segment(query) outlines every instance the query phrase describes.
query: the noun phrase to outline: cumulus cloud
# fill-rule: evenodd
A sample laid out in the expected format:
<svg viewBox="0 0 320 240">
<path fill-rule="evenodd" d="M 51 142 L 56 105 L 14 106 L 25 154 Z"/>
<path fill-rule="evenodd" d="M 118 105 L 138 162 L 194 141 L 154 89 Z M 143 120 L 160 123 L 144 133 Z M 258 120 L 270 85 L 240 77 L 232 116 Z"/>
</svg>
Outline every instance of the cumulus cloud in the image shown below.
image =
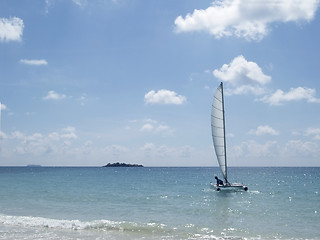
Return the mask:
<svg viewBox="0 0 320 240">
<path fill-rule="evenodd" d="M 145 145 L 140 148 L 140 151 L 142 151 L 143 155 L 149 158 L 153 159 L 157 159 L 158 163 L 160 162 L 164 163 L 163 160 L 167 161 L 167 164 L 172 165 L 170 163 L 170 159 L 178 159 L 183 160 L 186 164 L 186 160 L 190 159 L 193 155 L 195 153 L 195 149 L 193 147 L 189 146 L 171 147 L 164 145 L 156 145 L 152 143 L 145 143 Z"/>
<path fill-rule="evenodd" d="M 74 127 L 69 127 L 71 126 L 67 127 L 63 129 L 62 130 L 62 134 L 60 134 L 62 139 L 70 140 L 73 139 L 77 139 L 76 130 Z"/>
<path fill-rule="evenodd" d="M 218 39 L 223 37 L 234 36 L 247 39 L 248 40 L 260 40 L 268 34 L 273 23 L 281 23 L 307 21 L 311 21 L 314 17 L 319 4 L 319 0 L 296 0 L 292 1 L 276 0 L 269 1 L 237 0 L 219 0 L 214 2 L 206 9 L 195 10 L 192 14 L 188 14 L 184 17 L 180 16 L 175 19 L 176 32 L 186 32 L 201 31 L 209 33 Z"/>
<path fill-rule="evenodd" d="M 258 143 L 254 141 L 250 141 L 242 143 L 241 147 L 244 155 L 246 156 L 255 157 L 264 157 L 268 156 L 269 157 L 274 156 L 277 154 L 278 150 L 277 151 L 278 143 L 279 142 L 273 141 L 268 141 L 264 143 Z"/>
<path fill-rule="evenodd" d="M 262 86 L 270 82 L 272 77 L 265 75 L 257 63 L 250 61 L 248 61 L 241 55 L 232 60 L 231 64 L 224 64 L 220 69 L 216 69 L 213 71 L 213 75 L 220 80 L 226 82 L 230 83 L 233 88 L 228 90 L 227 94 L 243 94 L 252 93 L 256 95 L 263 94 L 265 91 Z"/>
<path fill-rule="evenodd" d="M 37 59 L 39 60 L 33 59 L 21 59 L 20 62 L 27 65 L 39 66 L 44 65 L 48 65 L 48 62 L 44 59 Z"/>
<path fill-rule="evenodd" d="M 148 132 L 153 130 L 154 128 L 152 124 L 148 123 L 144 124 L 140 129 L 140 131 L 145 132 L 147 131 Z"/>
<path fill-rule="evenodd" d="M 66 98 L 66 95 L 57 93 L 55 91 L 51 90 L 52 91 L 49 91 L 47 95 L 42 99 L 46 100 L 60 100 Z"/>
<path fill-rule="evenodd" d="M 14 152 L 18 154 L 36 155 L 47 154 L 49 153 L 63 151 L 66 147 L 70 147 L 72 145 L 72 141 L 76 140 L 78 137 L 76 133 L 76 129 L 73 127 L 67 127 L 58 132 L 52 132 L 46 135 L 41 133 L 34 133 L 30 135 L 27 135 L 19 131 L 13 132 L 7 136 L 8 140 L 16 141 L 15 148 Z"/>
<path fill-rule="evenodd" d="M 284 148 L 284 152 L 283 152 L 286 156 L 290 157 L 304 156 L 302 157 L 313 156 L 318 156 L 320 152 L 319 149 L 319 145 L 315 142 L 306 141 L 306 142 L 299 140 L 291 140 L 287 142 Z"/>
<path fill-rule="evenodd" d="M 14 17 L 10 18 L 0 18 L 0 42 L 19 41 L 21 41 L 22 36 L 23 32 L 24 25 L 23 20 L 17 17 Z"/>
<path fill-rule="evenodd" d="M 162 89 L 157 92 L 153 90 L 149 91 L 146 95 L 145 93 L 144 99 L 145 103 L 156 104 L 171 104 L 180 105 L 186 102 L 186 97 L 181 95 L 179 95 L 173 91 Z"/>
<path fill-rule="evenodd" d="M 140 149 L 145 152 L 148 152 L 149 153 L 155 149 L 155 145 L 152 143 L 145 143 Z"/>
<path fill-rule="evenodd" d="M 267 125 L 263 125 L 265 126 L 258 126 L 257 129 L 253 129 L 249 131 L 249 134 L 254 135 L 260 136 L 265 135 L 279 135 L 279 132 L 275 130 L 271 127 Z"/>
<path fill-rule="evenodd" d="M 173 132 L 171 128 L 168 126 L 167 125 L 158 123 L 156 120 L 148 119 L 144 119 L 142 127 L 138 130 L 142 132 L 156 133 L 160 133 L 169 134 Z"/>
<path fill-rule="evenodd" d="M 305 133 L 306 136 L 310 136 L 315 140 L 320 140 L 320 128 L 308 128 Z"/>
<path fill-rule="evenodd" d="M 263 143 L 259 143 L 255 141 L 247 141 L 235 146 L 231 147 L 229 153 L 229 158 L 230 162 L 237 162 L 240 158 L 243 161 L 238 164 L 250 165 L 255 166 L 263 164 L 265 166 L 266 162 L 268 166 L 307 166 L 304 164 L 308 164 L 308 166 L 317 166 L 320 153 L 320 148 L 319 143 L 310 141 L 294 140 L 289 140 L 286 142 L 268 141 Z M 307 163 L 300 159 L 308 158 L 310 161 Z"/>
<path fill-rule="evenodd" d="M 161 125 L 163 124 L 157 125 L 155 125 L 155 126 L 149 123 L 147 123 L 143 125 L 140 129 L 140 131 L 145 132 L 169 132 L 170 130 L 170 128 L 166 125 Z"/>
<path fill-rule="evenodd" d="M 283 91 L 279 89 L 276 92 L 271 95 L 264 96 L 263 98 L 259 99 L 261 101 L 267 103 L 271 105 L 281 105 L 285 102 L 307 100 L 307 102 L 316 103 L 320 103 L 320 99 L 315 97 L 316 93 L 316 90 L 314 89 L 302 87 L 298 87 L 296 88 L 292 88 L 286 93 Z"/>
<path fill-rule="evenodd" d="M 246 94 L 263 95 L 265 96 L 255 99 L 268 104 L 274 106 L 282 105 L 287 102 L 298 101 L 305 100 L 310 103 L 320 103 L 320 98 L 316 98 L 316 90 L 311 88 L 303 87 L 291 88 L 287 93 L 279 89 L 272 94 L 268 94 L 272 92 L 265 87 L 271 80 L 271 76 L 266 75 L 262 70 L 260 66 L 256 62 L 248 61 L 241 55 L 236 57 L 228 64 L 223 64 L 221 68 L 213 70 L 213 75 L 218 79 L 229 84 L 225 91 L 225 95 L 241 95 Z"/>
<path fill-rule="evenodd" d="M 167 132 L 171 129 L 166 125 L 159 124 L 161 125 L 157 126 L 156 131 L 159 132 Z"/>
</svg>

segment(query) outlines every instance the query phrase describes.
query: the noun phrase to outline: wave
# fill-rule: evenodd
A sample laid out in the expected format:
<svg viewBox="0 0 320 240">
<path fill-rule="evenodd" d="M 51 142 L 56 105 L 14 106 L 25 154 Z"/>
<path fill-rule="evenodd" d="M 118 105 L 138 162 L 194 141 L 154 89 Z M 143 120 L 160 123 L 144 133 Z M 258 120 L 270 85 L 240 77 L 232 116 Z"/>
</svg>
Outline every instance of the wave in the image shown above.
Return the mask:
<svg viewBox="0 0 320 240">
<path fill-rule="evenodd" d="M 147 223 L 143 224 L 139 223 L 122 221 L 100 220 L 87 221 L 73 220 L 62 220 L 39 217 L 23 216 L 9 216 L 0 214 L 0 224 L 10 227 L 19 228 L 26 228 L 47 229 L 59 234 L 64 234 L 66 233 L 59 230 L 67 230 L 84 231 L 89 230 L 87 234 L 102 233 L 110 233 L 104 237 L 94 237 L 90 234 L 89 238 L 96 239 L 140 239 L 144 238 L 157 240 L 160 239 L 169 239 L 173 240 L 190 239 L 215 240 L 228 239 L 232 240 L 257 239 L 256 237 L 244 237 L 234 233 L 238 231 L 235 229 L 226 229 L 220 234 L 212 229 L 196 227 L 195 225 L 189 224 L 178 227 L 170 227 L 164 224 L 154 223 Z M 16 239 L 15 234 L 10 238 L 7 239 Z M 110 234 L 114 234 L 112 238 L 110 238 Z M 81 239 L 78 235 L 75 239 Z M 36 229 L 35 232 L 39 233 Z M 59 237 L 63 238 L 63 235 Z"/>
<path fill-rule="evenodd" d="M 1 215 L 0 213 L 0 223 L 6 225 L 10 226 L 31 227 L 40 227 L 58 229 L 84 230 L 90 230 L 113 231 L 118 231 L 123 232 L 127 231 L 138 232 L 144 231 L 159 232 L 168 232 L 167 225 L 154 223 L 140 224 L 132 222 L 121 221 L 99 220 L 88 221 L 72 220 L 64 220 L 45 218 L 41 217 L 21 216 L 15 216 Z"/>
</svg>

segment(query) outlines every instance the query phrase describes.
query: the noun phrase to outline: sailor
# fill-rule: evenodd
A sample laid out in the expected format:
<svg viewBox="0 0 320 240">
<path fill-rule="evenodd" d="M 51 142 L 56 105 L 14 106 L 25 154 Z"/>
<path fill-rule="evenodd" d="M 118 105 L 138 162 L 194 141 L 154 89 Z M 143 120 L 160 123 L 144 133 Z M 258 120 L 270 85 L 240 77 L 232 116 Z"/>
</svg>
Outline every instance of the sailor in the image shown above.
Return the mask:
<svg viewBox="0 0 320 240">
<path fill-rule="evenodd" d="M 224 186 L 222 179 L 221 181 L 216 175 L 215 178 L 217 182 L 217 184 L 215 185 L 220 186 L 220 185 Z"/>
</svg>

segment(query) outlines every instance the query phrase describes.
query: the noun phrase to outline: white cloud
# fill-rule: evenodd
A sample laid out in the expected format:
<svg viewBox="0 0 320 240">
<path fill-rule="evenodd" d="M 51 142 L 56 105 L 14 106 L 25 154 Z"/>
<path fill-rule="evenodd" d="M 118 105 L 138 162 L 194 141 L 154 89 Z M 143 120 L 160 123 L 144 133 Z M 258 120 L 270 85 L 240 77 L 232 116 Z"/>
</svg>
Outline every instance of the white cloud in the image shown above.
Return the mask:
<svg viewBox="0 0 320 240">
<path fill-rule="evenodd" d="M 141 149 L 141 150 L 145 152 L 149 152 L 153 151 L 154 148 L 155 150 L 155 145 L 152 143 L 147 143 L 139 149 Z"/>
<path fill-rule="evenodd" d="M 34 60 L 28 59 L 21 59 L 20 62 L 24 64 L 38 66 L 44 65 L 48 65 L 48 62 L 44 59 L 38 59 L 40 60 L 32 59 Z"/>
<path fill-rule="evenodd" d="M 286 1 L 282 0 L 264 1 L 257 1 L 249 0 L 245 1 L 241 0 L 219 0 L 214 2 L 206 9 L 195 10 L 192 14 L 188 13 L 184 19 L 182 16 L 177 17 L 175 21 L 176 29 L 177 32 L 184 32 L 201 31 L 209 33 L 218 39 L 224 37 L 231 36 L 235 36 L 240 38 L 244 38 L 248 40 L 260 40 L 267 35 L 270 30 L 270 26 L 272 23 L 308 21 L 311 21 L 314 17 L 319 4 L 319 0 L 299 0 Z"/>
<path fill-rule="evenodd" d="M 233 61 L 229 64 L 224 64 L 218 71 L 217 69 L 213 71 L 213 73 L 215 77 L 224 81 L 229 82 L 234 85 L 250 83 L 257 83 L 263 85 L 269 83 L 271 79 L 271 77 L 264 74 L 259 66 L 254 62 L 248 61 L 241 55 L 233 59 Z"/>
<path fill-rule="evenodd" d="M 257 63 L 248 61 L 241 55 L 232 60 L 229 64 L 224 64 L 220 69 L 216 69 L 212 72 L 214 76 L 221 81 L 229 83 L 228 88 L 225 89 L 225 95 L 240 95 L 247 94 L 262 95 L 267 93 L 265 92 L 269 92 L 265 86 L 267 84 L 271 81 L 271 76 L 264 74 L 262 70 Z M 281 105 L 286 102 L 306 100 L 307 102 L 314 103 L 320 103 L 320 98 L 316 98 L 316 90 L 311 88 L 301 87 L 291 88 L 287 93 L 279 89 L 272 94 L 266 95 L 255 100 L 274 105 Z"/>
<path fill-rule="evenodd" d="M 248 61 L 241 55 L 232 60 L 231 64 L 224 64 L 220 69 L 216 69 L 213 71 L 213 75 L 220 80 L 226 82 L 230 83 L 233 89 L 229 89 L 226 93 L 230 95 L 233 94 L 243 94 L 252 93 L 256 95 L 263 94 L 265 90 L 261 87 L 271 81 L 271 77 L 264 74 L 256 62 Z"/>
<path fill-rule="evenodd" d="M 142 126 L 139 130 L 139 131 L 143 132 L 158 133 L 162 133 L 169 134 L 173 132 L 172 129 L 171 130 L 169 126 L 163 124 L 159 124 L 157 121 L 150 119 L 146 119 L 142 122 L 144 122 Z"/>
<path fill-rule="evenodd" d="M 118 145 L 112 144 L 114 145 L 110 145 L 104 148 L 105 152 L 113 156 L 117 156 L 118 157 L 121 153 L 125 153 L 129 150 L 125 147 L 120 145 Z"/>
<path fill-rule="evenodd" d="M 216 163 L 213 159 L 213 154 L 211 146 L 205 149 L 194 148 L 188 145 L 176 146 L 160 144 L 159 145 L 149 142 L 142 145 L 138 143 L 130 147 L 122 145 L 112 144 L 102 147 L 96 144 L 86 137 L 77 136 L 74 126 L 65 128 L 45 134 L 39 132 L 27 134 L 18 131 L 2 136 L 0 132 L 0 137 L 5 144 L 5 148 L 0 149 L 0 156 L 3 164 L 9 164 L 13 159 L 17 159 L 16 165 L 22 165 L 29 164 L 30 162 L 44 165 L 95 166 L 101 166 L 109 162 L 119 161 L 120 162 L 132 162 L 133 160 L 144 165 L 151 166 L 183 166 L 206 165 L 210 166 Z M 228 153 L 230 166 L 255 166 L 259 165 L 268 166 L 319 166 L 319 161 L 320 151 L 319 142 L 315 141 L 290 140 L 284 143 L 273 141 L 269 141 L 262 143 L 254 141 L 247 141 L 235 146 L 230 145 Z M 308 129 L 306 132 L 311 136 L 315 136 L 320 130 L 318 129 Z M 300 161 L 308 157 L 308 162 Z"/>
<path fill-rule="evenodd" d="M 52 90 L 50 91 L 49 91 L 47 95 L 42 99 L 47 100 L 60 100 L 66 98 L 66 95 L 62 94 L 59 94 Z"/>
<path fill-rule="evenodd" d="M 7 108 L 5 104 L 2 104 L 0 101 L 0 110 L 6 110 Z"/>
<path fill-rule="evenodd" d="M 1 124 L 1 120 L 2 122 L 1 117 L 2 113 L 1 112 L 2 110 L 6 110 L 7 108 L 5 104 L 2 104 L 0 101 L 0 140 L 3 139 L 5 139 L 7 137 L 5 133 L 3 131 L 2 133 Z M 0 147 L 0 152 L 1 150 L 1 145 Z"/>
<path fill-rule="evenodd" d="M 74 127 L 69 127 L 71 126 L 67 127 L 63 129 L 62 130 L 61 138 L 64 139 L 68 140 L 73 139 L 77 139 L 76 130 Z"/>
<path fill-rule="evenodd" d="M 278 142 L 274 141 L 268 141 L 264 143 L 258 143 L 254 141 L 250 141 L 246 142 L 243 142 L 239 148 L 241 151 L 238 150 L 238 154 L 240 152 L 242 156 L 255 157 L 255 158 L 262 157 L 267 157 L 276 156 L 278 151 L 277 149 L 278 145 Z"/>
<path fill-rule="evenodd" d="M 265 135 L 279 135 L 279 132 L 275 130 L 271 127 L 267 125 L 263 125 L 265 126 L 258 126 L 257 129 L 253 129 L 249 131 L 249 134 L 260 136 Z"/>
<path fill-rule="evenodd" d="M 312 136 L 314 140 L 320 140 L 320 128 L 308 128 L 305 133 L 306 136 Z"/>
<path fill-rule="evenodd" d="M 154 90 L 150 91 L 146 94 L 145 93 L 144 99 L 145 103 L 158 104 L 172 104 L 179 105 L 184 103 L 185 101 L 186 103 L 186 97 L 181 95 L 179 95 L 173 91 L 163 89 L 156 92 Z"/>
<path fill-rule="evenodd" d="M 71 0 L 74 4 L 82 9 L 86 7 L 88 5 L 88 1 L 86 0 Z M 56 1 L 54 0 L 45 0 L 45 13 L 47 14 L 49 13 L 49 9 L 53 7 L 56 3 Z"/>
<path fill-rule="evenodd" d="M 320 99 L 319 99 L 315 97 L 316 93 L 316 90 L 314 89 L 302 87 L 297 87 L 299 88 L 291 88 L 289 92 L 286 93 L 279 89 L 274 93 L 272 95 L 266 96 L 258 100 L 267 103 L 271 105 L 281 105 L 285 102 L 307 100 L 307 102 L 320 103 Z"/>
<path fill-rule="evenodd" d="M 11 136 L 13 139 L 17 139 L 21 140 L 25 138 L 25 135 L 19 131 L 14 131 L 11 135 Z"/>
<path fill-rule="evenodd" d="M 156 129 L 157 132 L 165 132 L 169 131 L 169 127 L 166 125 L 161 125 L 163 124 L 159 125 Z"/>
<path fill-rule="evenodd" d="M 21 39 L 23 32 L 24 25 L 23 20 L 17 17 L 14 17 L 10 18 L 0 18 L 0 42 L 19 41 L 21 41 Z"/>
<path fill-rule="evenodd" d="M 75 139 L 76 140 L 78 137 L 76 134 L 76 129 L 73 127 L 67 127 L 62 129 L 58 132 L 52 132 L 47 134 L 37 133 L 37 132 L 30 135 L 27 135 L 19 131 L 13 132 L 7 136 L 7 141 L 11 141 L 11 143 L 14 143 L 14 148 L 13 152 L 17 153 L 19 155 L 32 156 L 46 154 L 51 154 L 49 153 L 56 154 L 62 153 L 65 151 L 71 151 L 70 147 Z"/>
<path fill-rule="evenodd" d="M 299 140 L 292 140 L 287 142 L 284 148 L 283 154 L 284 154 L 288 157 L 297 157 L 297 156 L 301 157 L 300 160 L 302 160 L 304 156 L 305 157 L 315 156 L 319 156 L 320 151 L 319 149 L 319 145 L 315 142 L 306 141 L 306 142 Z"/>
<path fill-rule="evenodd" d="M 87 0 L 72 0 L 75 4 L 81 8 L 85 7 L 87 4 Z"/>
<path fill-rule="evenodd" d="M 0 130 L 0 141 L 2 139 L 6 139 L 7 137 L 7 135 L 3 132 Z M 0 147 L 0 153 L 1 151 L 1 145 Z"/>
<path fill-rule="evenodd" d="M 156 145 L 152 143 L 146 143 L 145 145 L 140 148 L 140 150 L 144 158 L 150 159 L 150 161 L 152 161 L 158 164 L 166 166 L 171 166 L 172 164 L 172 159 L 176 160 L 175 164 L 178 164 L 179 161 L 182 166 L 189 165 L 191 161 L 192 163 L 192 159 L 195 155 L 199 158 L 199 154 L 195 154 L 195 150 L 193 147 L 186 145 L 187 146 L 174 147 L 170 147 L 166 145 Z"/>
<path fill-rule="evenodd" d="M 78 98 L 77 99 L 83 107 L 85 104 L 88 100 L 87 94 L 85 93 L 84 93 Z"/>
<path fill-rule="evenodd" d="M 46 136 L 40 133 L 35 133 L 29 136 L 19 131 L 15 131 L 12 133 L 10 138 L 13 139 L 19 140 L 23 140 L 23 142 L 32 141 L 30 142 L 37 141 L 42 139 L 46 139 L 52 141 L 69 140 L 73 140 L 78 138 L 78 136 L 76 134 L 76 130 L 74 127 L 70 127 L 71 126 L 61 129 L 60 133 L 56 132 L 52 132 L 50 133 Z"/>
<path fill-rule="evenodd" d="M 48 14 L 49 13 L 49 9 L 50 9 L 54 2 L 54 0 L 45 0 L 45 13 Z"/>
<path fill-rule="evenodd" d="M 59 141 L 61 137 L 60 138 L 60 134 L 56 132 L 53 132 L 48 134 L 48 139 L 51 141 Z"/>
<path fill-rule="evenodd" d="M 260 166 L 258 165 L 267 166 L 319 166 L 320 147 L 317 142 L 297 140 L 290 140 L 284 143 L 273 141 L 268 141 L 263 143 L 259 143 L 255 141 L 247 141 L 235 146 L 231 147 L 229 153 L 229 161 L 231 165 L 235 162 L 238 163 L 235 165 L 254 166 Z M 304 161 L 302 160 L 308 158 L 308 161 Z"/>
<path fill-rule="evenodd" d="M 144 132 L 148 132 L 153 130 L 154 128 L 152 124 L 148 123 L 144 124 L 140 129 L 140 131 Z"/>
</svg>

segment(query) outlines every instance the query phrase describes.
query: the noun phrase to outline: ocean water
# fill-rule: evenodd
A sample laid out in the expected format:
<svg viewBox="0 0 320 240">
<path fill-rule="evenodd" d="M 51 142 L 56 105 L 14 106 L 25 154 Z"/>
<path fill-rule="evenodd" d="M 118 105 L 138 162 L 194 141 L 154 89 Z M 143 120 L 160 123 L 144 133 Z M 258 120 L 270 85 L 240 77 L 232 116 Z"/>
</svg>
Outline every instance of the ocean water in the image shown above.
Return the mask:
<svg viewBox="0 0 320 240">
<path fill-rule="evenodd" d="M 250 189 L 246 192 L 218 192 L 210 187 L 210 181 L 214 181 L 214 174 L 220 175 L 219 168 L 93 168 L 41 167 L 0 167 L 0 239 L 151 239 L 286 239 L 320 239 L 320 168 L 229 168 L 230 181 L 245 183 Z"/>
</svg>

